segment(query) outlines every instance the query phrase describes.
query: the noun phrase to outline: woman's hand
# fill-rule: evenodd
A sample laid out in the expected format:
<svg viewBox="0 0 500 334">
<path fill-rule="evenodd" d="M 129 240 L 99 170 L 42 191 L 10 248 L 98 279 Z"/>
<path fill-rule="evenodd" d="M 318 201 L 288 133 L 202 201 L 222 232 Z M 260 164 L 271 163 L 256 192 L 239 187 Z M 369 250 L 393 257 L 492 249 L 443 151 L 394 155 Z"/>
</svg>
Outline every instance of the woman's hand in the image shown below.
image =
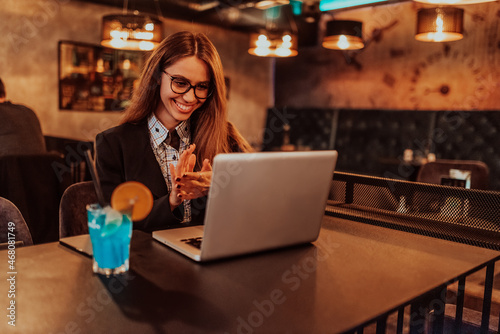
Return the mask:
<svg viewBox="0 0 500 334">
<path fill-rule="evenodd" d="M 192 144 L 181 154 L 178 162 L 176 167 L 172 164 L 169 165 L 172 185 L 172 187 L 169 198 L 170 205 L 172 211 L 182 203 L 183 199 L 180 190 L 178 186 L 178 179 L 180 182 L 180 178 L 182 174 L 188 171 L 192 171 L 194 167 L 196 161 L 196 157 L 193 153 L 196 146 Z M 194 163 L 192 162 L 194 158 Z"/>
<path fill-rule="evenodd" d="M 192 144 L 181 154 L 176 168 L 170 163 L 170 171 L 172 182 L 172 189 L 169 200 L 172 210 L 181 204 L 183 200 L 193 199 L 207 195 L 211 182 L 212 169 L 208 159 L 204 159 L 202 168 L 200 172 L 192 172 L 196 163 L 196 157 L 193 153 L 196 146 Z"/>
<path fill-rule="evenodd" d="M 211 184 L 212 172 L 212 168 L 207 158 L 203 162 L 202 168 L 200 172 L 192 172 L 186 172 L 181 175 L 181 180 L 177 182 L 178 188 L 180 192 L 182 199 L 193 199 L 205 196 L 207 195 Z"/>
</svg>

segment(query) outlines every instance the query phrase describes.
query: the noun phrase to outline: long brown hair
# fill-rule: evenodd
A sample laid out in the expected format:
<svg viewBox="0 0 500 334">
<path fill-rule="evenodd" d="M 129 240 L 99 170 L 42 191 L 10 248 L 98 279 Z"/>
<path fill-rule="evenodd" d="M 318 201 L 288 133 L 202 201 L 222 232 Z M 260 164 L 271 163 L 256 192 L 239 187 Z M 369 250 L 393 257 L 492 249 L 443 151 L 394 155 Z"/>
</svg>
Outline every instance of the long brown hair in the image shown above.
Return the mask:
<svg viewBox="0 0 500 334">
<path fill-rule="evenodd" d="M 209 97 L 198 109 L 194 111 L 190 118 L 192 137 L 192 142 L 196 144 L 197 168 L 201 168 L 202 160 L 207 158 L 212 162 L 216 154 L 233 152 L 235 144 L 239 150 L 244 152 L 252 150 L 248 143 L 227 119 L 227 110 L 226 89 L 222 65 L 218 52 L 212 43 L 205 34 L 183 31 L 168 36 L 155 50 L 145 64 L 138 86 L 134 91 L 131 104 L 126 110 L 121 123 L 137 123 L 142 121 L 155 111 L 160 100 L 160 83 L 163 70 L 182 58 L 191 56 L 195 56 L 206 63 L 210 72 L 213 92 Z"/>
</svg>

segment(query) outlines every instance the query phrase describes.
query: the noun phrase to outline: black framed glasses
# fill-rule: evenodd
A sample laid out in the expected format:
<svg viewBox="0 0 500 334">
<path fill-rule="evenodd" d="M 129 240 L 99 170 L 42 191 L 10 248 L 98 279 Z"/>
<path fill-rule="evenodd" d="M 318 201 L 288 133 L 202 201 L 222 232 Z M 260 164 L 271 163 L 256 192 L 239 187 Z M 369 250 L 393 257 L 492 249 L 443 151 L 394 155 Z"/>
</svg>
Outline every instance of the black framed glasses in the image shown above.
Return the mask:
<svg viewBox="0 0 500 334">
<path fill-rule="evenodd" d="M 171 84 L 170 86 L 172 91 L 177 94 L 185 94 L 191 89 L 193 89 L 195 97 L 199 99 L 205 99 L 209 97 L 212 93 L 212 88 L 210 83 L 201 83 L 194 86 L 188 81 L 185 79 L 171 76 L 167 72 L 163 71 L 171 80 Z"/>
</svg>

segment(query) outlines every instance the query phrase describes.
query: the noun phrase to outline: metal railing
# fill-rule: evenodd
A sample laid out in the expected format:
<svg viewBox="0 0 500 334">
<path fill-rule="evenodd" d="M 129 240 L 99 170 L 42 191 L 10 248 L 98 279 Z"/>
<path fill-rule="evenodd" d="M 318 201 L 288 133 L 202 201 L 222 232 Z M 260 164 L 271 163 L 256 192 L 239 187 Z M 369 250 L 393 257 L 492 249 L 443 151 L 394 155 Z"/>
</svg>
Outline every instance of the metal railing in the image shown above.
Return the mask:
<svg viewBox="0 0 500 334">
<path fill-rule="evenodd" d="M 496 250 L 500 250 L 500 192 L 461 188 L 413 182 L 340 172 L 334 172 L 332 186 L 326 209 L 327 215 L 398 230 Z M 446 327 L 446 333 L 462 333 L 464 311 L 468 308 L 464 305 L 466 274 L 453 282 L 449 282 L 394 312 L 382 315 L 376 321 L 376 333 L 385 333 L 387 329 L 387 320 L 391 317 L 396 333 L 403 333 L 405 315 L 409 317 L 409 333 L 444 333 L 445 315 L 444 306 L 447 302 L 446 295 L 451 284 L 458 282 L 458 288 L 453 293 L 454 299 L 452 304 L 456 305 L 452 329 Z M 486 272 L 484 283 L 484 293 L 482 297 L 481 323 L 476 325 L 482 333 L 490 333 L 490 318 L 495 265 L 495 261 L 485 264 Z M 361 333 L 369 323 L 353 331 Z"/>
</svg>

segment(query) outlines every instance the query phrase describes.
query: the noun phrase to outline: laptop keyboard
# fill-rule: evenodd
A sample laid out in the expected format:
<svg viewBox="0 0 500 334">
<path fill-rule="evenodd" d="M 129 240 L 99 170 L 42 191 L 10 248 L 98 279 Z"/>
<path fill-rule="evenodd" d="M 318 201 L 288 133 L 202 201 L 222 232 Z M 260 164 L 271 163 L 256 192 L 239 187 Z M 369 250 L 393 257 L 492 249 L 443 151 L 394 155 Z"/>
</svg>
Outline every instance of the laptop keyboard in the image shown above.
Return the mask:
<svg viewBox="0 0 500 334">
<path fill-rule="evenodd" d="M 193 238 L 181 239 L 181 241 L 192 246 L 196 248 L 201 249 L 202 237 L 195 237 L 197 238 Z"/>
</svg>

